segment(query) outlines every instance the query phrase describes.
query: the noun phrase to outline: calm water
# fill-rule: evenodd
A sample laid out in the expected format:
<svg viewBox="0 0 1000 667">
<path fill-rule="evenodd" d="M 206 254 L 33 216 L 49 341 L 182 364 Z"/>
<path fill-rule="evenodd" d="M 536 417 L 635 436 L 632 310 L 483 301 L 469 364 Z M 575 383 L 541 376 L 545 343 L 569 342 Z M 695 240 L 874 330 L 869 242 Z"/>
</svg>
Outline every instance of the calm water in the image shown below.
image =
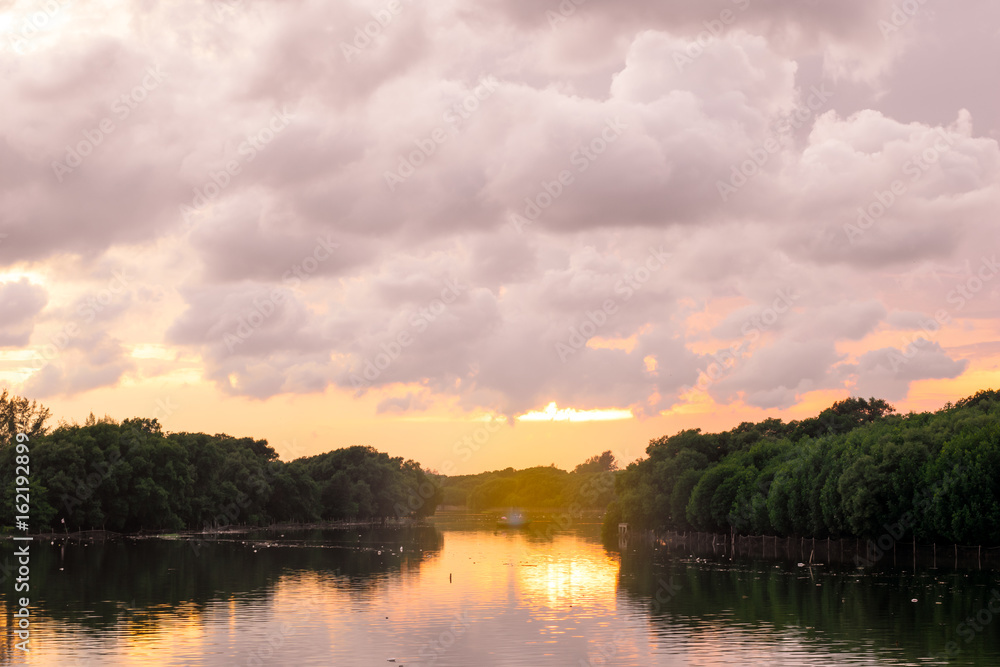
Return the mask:
<svg viewBox="0 0 1000 667">
<path fill-rule="evenodd" d="M 193 545 L 181 540 L 128 540 L 90 544 L 36 544 L 32 559 L 33 619 L 30 655 L 14 650 L 11 632 L 12 580 L 3 582 L 5 632 L 0 654 L 2 664 L 61 665 L 366 665 L 450 666 L 493 665 L 679 665 L 1000 665 L 1000 621 L 994 625 L 988 607 L 997 575 L 986 572 L 943 569 L 912 572 L 891 569 L 865 575 L 851 568 L 796 567 L 795 563 L 710 561 L 636 553 L 621 556 L 602 547 L 597 524 L 579 523 L 566 530 L 546 530 L 542 523 L 520 532 L 496 531 L 486 518 L 445 513 L 430 526 L 410 529 L 354 529 L 245 535 Z M 941 657 L 951 640 L 961 651 L 950 661 Z M 982 625 L 958 627 L 965 619 L 979 614 Z M 10 542 L 0 550 L 0 563 L 12 552 Z"/>
</svg>

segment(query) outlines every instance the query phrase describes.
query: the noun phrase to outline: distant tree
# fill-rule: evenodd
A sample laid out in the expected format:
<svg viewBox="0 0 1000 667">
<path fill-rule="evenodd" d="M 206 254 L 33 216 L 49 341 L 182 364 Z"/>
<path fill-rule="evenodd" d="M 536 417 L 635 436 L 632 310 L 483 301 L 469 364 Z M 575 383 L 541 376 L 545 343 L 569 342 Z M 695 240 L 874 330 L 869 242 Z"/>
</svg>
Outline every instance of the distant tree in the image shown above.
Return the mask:
<svg viewBox="0 0 1000 667">
<path fill-rule="evenodd" d="M 574 473 L 589 473 L 614 471 L 618 469 L 618 465 L 612 452 L 609 450 L 597 455 L 593 456 L 575 467 Z"/>
<path fill-rule="evenodd" d="M 45 423 L 51 415 L 49 409 L 25 398 L 10 394 L 6 388 L 0 394 L 0 446 L 4 446 L 12 442 L 18 433 L 25 433 L 31 439 L 45 434 L 47 430 Z"/>
<path fill-rule="evenodd" d="M 981 390 L 972 396 L 961 399 L 951 406 L 950 402 L 946 408 L 955 408 L 976 407 L 982 404 L 994 404 L 1000 402 L 1000 393 L 992 389 Z"/>
<path fill-rule="evenodd" d="M 791 423 L 791 439 L 797 440 L 803 437 L 819 437 L 825 435 L 847 433 L 863 425 L 878 422 L 895 413 L 895 408 L 883 399 L 851 397 L 835 403 L 815 417 Z"/>
</svg>

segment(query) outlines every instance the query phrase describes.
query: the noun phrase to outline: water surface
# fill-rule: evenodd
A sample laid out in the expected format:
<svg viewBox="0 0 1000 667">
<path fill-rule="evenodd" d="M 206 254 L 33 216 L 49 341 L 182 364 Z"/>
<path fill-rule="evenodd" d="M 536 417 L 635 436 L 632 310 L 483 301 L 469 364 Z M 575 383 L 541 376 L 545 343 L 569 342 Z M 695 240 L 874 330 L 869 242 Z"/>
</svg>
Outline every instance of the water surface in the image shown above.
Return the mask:
<svg viewBox="0 0 1000 667">
<path fill-rule="evenodd" d="M 32 634 L 30 655 L 13 649 L 13 581 L 3 582 L 5 630 L 0 659 L 5 664 L 56 665 L 346 665 L 476 665 L 678 665 L 1000 665 L 1000 635 L 988 607 L 996 575 L 975 570 L 886 568 L 873 573 L 842 566 L 799 567 L 794 563 L 627 552 L 623 556 L 601 545 L 597 523 L 577 522 L 565 529 L 538 521 L 527 529 L 501 531 L 489 517 L 448 513 L 421 527 L 262 532 L 194 542 L 182 539 L 127 539 L 105 542 L 35 544 L 32 559 Z M 959 651 L 950 661 L 943 655 L 952 640 Z M 0 558 L 5 560 L 13 547 L 5 543 Z"/>
</svg>

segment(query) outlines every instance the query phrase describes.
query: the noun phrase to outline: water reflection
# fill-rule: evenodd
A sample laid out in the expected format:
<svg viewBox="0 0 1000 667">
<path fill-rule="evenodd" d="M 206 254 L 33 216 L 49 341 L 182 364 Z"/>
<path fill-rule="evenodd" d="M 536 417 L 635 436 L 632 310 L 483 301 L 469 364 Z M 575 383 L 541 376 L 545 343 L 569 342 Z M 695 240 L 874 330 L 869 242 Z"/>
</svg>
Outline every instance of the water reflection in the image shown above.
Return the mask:
<svg viewBox="0 0 1000 667">
<path fill-rule="evenodd" d="M 751 663 L 817 665 L 833 660 L 837 664 L 909 665 L 914 664 L 1000 664 L 1000 637 L 994 632 L 985 632 L 968 642 L 956 632 L 961 623 L 987 605 L 997 582 L 989 573 L 939 570 L 909 571 L 886 569 L 875 572 L 843 567 L 798 567 L 770 562 L 730 562 L 681 557 L 655 563 L 648 552 L 624 553 L 618 586 L 630 602 L 648 613 L 652 631 L 662 645 L 678 645 L 677 632 L 687 633 L 688 664 L 719 664 L 706 657 L 724 645 Z M 950 641 L 958 642 L 960 650 L 949 663 L 944 653 Z M 667 602 L 657 602 L 665 589 L 671 591 Z"/>
<path fill-rule="evenodd" d="M 967 643 L 956 635 L 956 625 L 988 604 L 992 580 L 976 573 L 942 571 L 861 573 L 853 569 L 776 567 L 774 563 L 726 562 L 673 557 L 656 561 L 651 553 L 628 552 L 621 557 L 598 543 L 599 525 L 583 522 L 552 530 L 542 520 L 528 529 L 503 531 L 490 517 L 445 514 L 431 525 L 401 530 L 382 528 L 233 535 L 194 545 L 182 540 L 125 540 L 100 544 L 43 544 L 33 551 L 33 652 L 28 656 L 13 651 L 9 630 L 0 646 L 0 662 L 39 665 L 356 665 L 391 664 L 414 666 L 527 665 L 875 665 L 945 664 L 928 659 L 953 639 L 961 640 L 961 654 L 949 664 L 1000 664 L 997 634 L 986 628 Z M 6 582 L 3 619 L 12 626 L 11 586 Z"/>
</svg>

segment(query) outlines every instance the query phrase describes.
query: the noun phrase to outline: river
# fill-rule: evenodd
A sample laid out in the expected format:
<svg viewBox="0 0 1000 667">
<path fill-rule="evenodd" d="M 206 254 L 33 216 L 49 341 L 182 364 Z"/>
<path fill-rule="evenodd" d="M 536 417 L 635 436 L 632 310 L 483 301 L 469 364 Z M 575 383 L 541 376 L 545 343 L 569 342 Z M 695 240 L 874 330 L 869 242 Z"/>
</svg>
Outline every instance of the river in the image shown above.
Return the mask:
<svg viewBox="0 0 1000 667">
<path fill-rule="evenodd" d="M 1000 622 L 993 626 L 992 592 L 1000 587 L 995 573 L 977 570 L 880 568 L 863 571 L 851 566 L 805 566 L 777 561 L 655 555 L 645 550 L 618 553 L 601 545 L 597 522 L 576 521 L 565 528 L 538 522 L 524 530 L 500 531 L 489 517 L 441 512 L 429 525 L 416 527 L 257 532 L 208 540 L 128 538 L 99 542 L 37 542 L 32 545 L 30 653 L 15 649 L 13 574 L 3 579 L 4 629 L 0 660 L 4 664 L 49 665 L 174 665 L 517 666 L 664 665 L 711 667 L 725 665 L 1000 665 Z M 7 541 L 0 552 L 0 563 L 10 557 L 14 547 Z"/>
</svg>

